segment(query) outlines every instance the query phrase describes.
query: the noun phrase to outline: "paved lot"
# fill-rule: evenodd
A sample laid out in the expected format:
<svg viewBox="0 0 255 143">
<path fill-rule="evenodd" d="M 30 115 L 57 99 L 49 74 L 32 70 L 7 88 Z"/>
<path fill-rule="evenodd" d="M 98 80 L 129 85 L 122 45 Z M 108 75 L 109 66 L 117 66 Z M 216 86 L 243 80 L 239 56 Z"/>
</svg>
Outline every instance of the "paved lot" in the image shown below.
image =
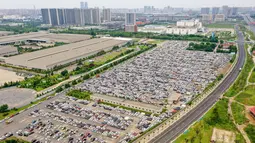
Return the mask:
<svg viewBox="0 0 255 143">
<path fill-rule="evenodd" d="M 11 81 L 13 82 L 20 81 L 24 79 L 24 77 L 17 75 L 16 72 L 6 70 L 0 69 L 0 76 L 1 74 L 0 79 L 0 86 L 4 85 L 5 81 L 7 84 L 7 82 L 11 82 Z"/>
<path fill-rule="evenodd" d="M 11 88 L 1 89 L 0 92 L 0 105 L 7 104 L 8 104 L 9 108 L 18 107 L 20 107 L 28 104 L 32 101 L 35 100 L 35 91 L 34 91 L 30 89 L 25 89 L 13 87 Z"/>
<path fill-rule="evenodd" d="M 119 108 L 114 108 L 106 105 L 98 104 L 94 101 L 78 100 L 74 98 L 67 98 L 64 94 L 60 94 L 40 104 L 17 115 L 12 118 L 13 122 L 7 125 L 4 122 L 0 124 L 0 137 L 8 132 L 12 132 L 16 136 L 20 137 L 25 140 L 31 141 L 35 139 L 45 142 L 68 142 L 72 137 L 75 142 L 82 139 L 86 138 L 86 140 L 90 142 L 95 138 L 95 142 L 120 142 L 124 143 L 137 136 L 143 131 L 156 124 L 169 116 L 164 114 L 159 117 L 147 116 L 141 113 L 136 113 Z M 24 133 L 34 132 L 27 137 L 18 135 L 17 131 Z M 84 137 L 89 133 L 92 137 Z"/>
</svg>

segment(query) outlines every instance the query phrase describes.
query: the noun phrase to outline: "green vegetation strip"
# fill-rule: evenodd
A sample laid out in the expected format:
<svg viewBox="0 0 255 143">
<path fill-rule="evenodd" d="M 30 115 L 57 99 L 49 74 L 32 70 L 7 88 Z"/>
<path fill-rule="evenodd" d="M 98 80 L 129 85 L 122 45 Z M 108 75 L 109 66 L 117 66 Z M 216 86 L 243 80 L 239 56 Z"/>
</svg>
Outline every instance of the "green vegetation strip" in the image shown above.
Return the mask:
<svg viewBox="0 0 255 143">
<path fill-rule="evenodd" d="M 252 125 L 250 124 L 244 129 L 248 136 L 251 142 L 251 143 L 255 143 L 255 125 Z"/>
<path fill-rule="evenodd" d="M 249 79 L 250 84 L 251 83 L 255 83 L 255 67 L 252 71 L 251 75 Z"/>
<path fill-rule="evenodd" d="M 249 73 L 252 69 L 254 66 L 254 65 L 253 61 L 252 56 L 249 55 L 247 50 L 246 51 L 246 61 L 244 66 L 236 81 L 235 82 L 230 88 L 224 95 L 224 96 L 231 97 L 235 96 L 236 95 L 241 91 L 243 90 L 246 85 L 246 82 L 249 75 Z M 245 48 L 247 49 L 248 45 L 246 43 Z"/>
<path fill-rule="evenodd" d="M 9 116 L 9 117 L 13 115 L 17 114 L 21 111 L 26 109 L 34 105 L 44 101 L 48 99 L 48 97 L 53 96 L 55 96 L 55 94 L 51 94 L 53 95 L 50 95 L 34 102 L 32 102 L 29 104 L 19 108 L 14 108 L 5 112 L 1 113 L 0 114 L 0 120 L 1 120 Z"/>
<path fill-rule="evenodd" d="M 70 91 L 65 95 L 69 96 L 74 97 L 79 99 L 90 100 L 90 96 L 93 94 L 91 92 L 78 90 L 72 90 Z"/>
<path fill-rule="evenodd" d="M 30 143 L 30 142 L 14 137 L 10 137 L 2 141 L 0 141 L 0 143 Z"/>
<path fill-rule="evenodd" d="M 194 41 L 213 42 L 218 42 L 218 37 L 214 38 L 206 36 L 198 35 L 183 35 L 165 34 L 148 33 L 140 32 L 127 32 L 115 30 L 99 30 L 95 29 L 87 30 L 77 30 L 67 29 L 69 30 L 58 31 L 55 33 L 61 33 L 80 34 L 89 34 L 93 36 L 97 35 L 109 35 L 113 37 L 122 37 L 141 38 L 148 38 L 152 39 L 169 40 L 185 40 Z M 54 32 L 53 30 L 52 32 Z"/>
<path fill-rule="evenodd" d="M 145 111 L 132 108 L 124 106 L 119 105 L 106 102 L 104 102 L 100 101 L 99 104 L 102 104 L 110 106 L 116 108 L 117 107 L 128 110 L 135 112 L 139 112 L 144 113 L 147 115 L 151 115 L 153 113 Z"/>
<path fill-rule="evenodd" d="M 230 24 L 226 23 L 227 24 L 221 23 L 214 23 L 212 24 L 208 24 L 204 25 L 205 27 L 210 28 L 234 28 L 234 24 Z"/>
<path fill-rule="evenodd" d="M 236 102 L 233 102 L 231 105 L 232 112 L 234 119 L 237 124 L 241 125 L 248 121 L 248 120 L 245 116 L 245 107 L 242 105 Z"/>
<path fill-rule="evenodd" d="M 255 106 L 255 85 L 250 85 L 246 87 L 245 88 L 243 92 L 242 92 L 238 95 L 237 96 L 236 98 L 235 96 L 235 100 L 243 104 L 250 106 Z"/>
<path fill-rule="evenodd" d="M 221 99 L 214 107 L 207 112 L 203 118 L 202 118 L 189 129 L 183 133 L 180 137 L 175 140 L 175 143 L 207 143 L 211 142 L 211 138 L 213 130 L 213 128 L 215 128 L 227 130 L 234 132 L 236 134 L 236 138 L 235 142 L 241 143 L 245 143 L 245 141 L 241 134 L 238 131 L 231 119 L 229 114 L 228 113 L 228 99 Z"/>
</svg>

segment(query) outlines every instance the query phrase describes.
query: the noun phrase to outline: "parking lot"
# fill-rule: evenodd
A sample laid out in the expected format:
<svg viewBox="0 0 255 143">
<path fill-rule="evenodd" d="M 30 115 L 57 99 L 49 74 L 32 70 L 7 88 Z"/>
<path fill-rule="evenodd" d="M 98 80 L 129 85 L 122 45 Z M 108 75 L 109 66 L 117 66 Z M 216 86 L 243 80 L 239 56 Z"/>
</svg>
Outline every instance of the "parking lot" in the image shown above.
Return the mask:
<svg viewBox="0 0 255 143">
<path fill-rule="evenodd" d="M 113 96 L 136 101 L 152 104 L 164 103 L 166 99 L 172 96 L 171 91 L 173 91 L 182 95 L 191 95 L 190 97 L 201 93 L 209 83 L 213 82 L 219 74 L 218 70 L 227 66 L 231 58 L 228 54 L 222 54 L 210 52 L 192 51 L 185 50 L 188 46 L 189 42 L 183 41 L 166 41 L 161 47 L 145 53 L 126 63 L 100 75 L 99 77 L 88 80 L 79 86 L 81 89 L 90 91 L 96 93 Z"/>
<path fill-rule="evenodd" d="M 149 116 L 139 112 L 134 112 L 116 107 L 117 108 L 111 107 L 107 105 L 99 104 L 95 101 L 78 100 L 78 99 L 60 94 L 32 108 L 25 111 L 9 120 L 5 123 L 1 123 L 0 128 L 0 137 L 2 138 L 9 133 L 11 133 L 16 136 L 25 140 L 32 141 L 36 140 L 42 142 L 98 142 L 102 143 L 107 142 L 120 142 L 125 143 L 139 135 L 142 132 L 171 115 L 167 113 L 163 114 L 158 117 L 152 115 Z"/>
</svg>

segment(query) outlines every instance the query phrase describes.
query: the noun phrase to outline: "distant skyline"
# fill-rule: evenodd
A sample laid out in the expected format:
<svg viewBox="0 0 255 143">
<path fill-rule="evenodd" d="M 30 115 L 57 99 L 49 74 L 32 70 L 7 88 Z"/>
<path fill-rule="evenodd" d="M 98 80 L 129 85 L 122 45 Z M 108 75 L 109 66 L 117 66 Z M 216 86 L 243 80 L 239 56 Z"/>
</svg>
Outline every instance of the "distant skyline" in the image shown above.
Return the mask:
<svg viewBox="0 0 255 143">
<path fill-rule="evenodd" d="M 248 7 L 255 6 L 255 4 L 254 0 L 200 0 L 178 0 L 180 1 L 172 0 L 124 0 L 126 1 L 118 0 L 82 0 L 83 1 L 87 1 L 90 8 L 93 7 L 97 7 L 102 8 L 103 6 L 109 8 L 142 8 L 146 5 L 147 6 L 153 6 L 157 8 L 162 8 L 167 6 L 176 7 L 190 8 L 211 7 L 216 6 L 221 7 L 222 5 L 226 5 L 240 7 Z M 79 8 L 81 0 L 4 0 L 0 0 L 0 9 L 11 9 L 24 8 L 33 9 L 34 4 L 37 9 L 42 8 Z"/>
</svg>

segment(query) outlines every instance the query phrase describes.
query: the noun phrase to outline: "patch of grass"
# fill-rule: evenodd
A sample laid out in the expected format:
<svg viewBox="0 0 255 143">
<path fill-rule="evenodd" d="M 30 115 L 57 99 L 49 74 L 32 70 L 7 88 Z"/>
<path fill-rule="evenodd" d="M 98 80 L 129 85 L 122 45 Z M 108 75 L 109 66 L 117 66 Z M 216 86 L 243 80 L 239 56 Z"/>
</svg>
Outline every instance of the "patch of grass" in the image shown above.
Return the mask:
<svg viewBox="0 0 255 143">
<path fill-rule="evenodd" d="M 234 83 L 224 95 L 224 96 L 231 97 L 235 96 L 236 95 L 241 91 L 243 90 L 246 85 L 246 82 L 249 75 L 249 73 L 252 69 L 254 66 L 254 64 L 252 58 L 248 53 L 246 49 L 246 61 L 244 66 L 236 81 Z M 246 43 L 245 47 L 247 50 L 248 45 Z"/>
<path fill-rule="evenodd" d="M 93 94 L 91 92 L 78 90 L 72 90 L 70 91 L 65 95 L 70 96 L 80 99 L 89 100 L 90 100 L 90 96 Z"/>
<path fill-rule="evenodd" d="M 236 102 L 233 102 L 231 105 L 231 107 L 234 119 L 237 124 L 241 125 L 248 121 L 248 120 L 245 116 L 245 107 L 242 105 Z"/>
<path fill-rule="evenodd" d="M 99 102 L 99 104 L 102 104 L 110 106 L 116 108 L 117 107 L 128 110 L 135 112 L 139 112 L 144 113 L 147 115 L 151 115 L 153 113 L 145 111 L 132 108 L 124 106 L 119 105 L 106 102 L 101 102 L 103 101 Z"/>
<path fill-rule="evenodd" d="M 215 23 L 211 24 L 206 24 L 205 27 L 210 28 L 234 28 L 234 24 L 230 24 L 218 23 Z"/>
<path fill-rule="evenodd" d="M 255 68 L 252 72 L 250 77 L 249 80 L 250 83 L 255 83 Z"/>
<path fill-rule="evenodd" d="M 250 124 L 244 129 L 247 134 L 249 138 L 252 143 L 255 143 L 255 125 L 252 125 Z"/>
<path fill-rule="evenodd" d="M 55 94 L 52 94 L 39 100 L 35 102 L 31 102 L 31 103 L 22 107 L 16 109 L 12 109 L 6 112 L 2 113 L 0 113 L 0 120 L 5 119 L 3 118 L 9 117 L 16 114 L 21 111 L 30 107 L 34 105 L 44 101 L 47 100 L 48 97 L 51 96 L 55 96 Z"/>
<path fill-rule="evenodd" d="M 49 87 L 56 84 L 61 82 L 69 78 L 69 76 L 63 76 L 59 74 L 54 74 L 56 75 L 52 75 L 50 76 L 48 75 L 43 77 L 39 75 L 33 76 L 35 77 L 25 79 L 25 80 L 20 82 L 19 85 L 19 87 L 24 88 L 28 88 L 33 89 L 37 91 L 40 91 Z"/>
<path fill-rule="evenodd" d="M 110 60 L 116 57 L 117 56 L 121 55 L 121 53 L 123 53 L 127 51 L 126 47 L 125 49 L 117 50 L 118 51 L 113 51 L 109 53 L 107 53 L 101 56 L 93 58 L 94 59 L 90 59 L 94 61 L 93 63 L 96 65 L 101 65 L 108 61 L 109 60 Z M 86 63 L 85 61 L 85 65 L 89 66 L 87 65 L 91 64 L 87 61 Z"/>
<path fill-rule="evenodd" d="M 0 143 L 31 143 L 22 139 L 20 139 L 16 137 L 12 136 L 14 137 L 10 137 L 2 141 L 0 141 Z"/>
<path fill-rule="evenodd" d="M 236 98 L 235 96 L 235 100 L 246 105 L 253 106 L 255 105 L 255 86 L 253 85 L 249 85 L 251 86 L 247 86 L 244 90 L 244 91 L 240 93 Z"/>
<path fill-rule="evenodd" d="M 221 129 L 228 130 L 234 132 L 236 135 L 236 142 L 243 143 L 245 143 L 245 141 L 241 134 L 239 133 L 234 124 L 231 120 L 230 116 L 228 113 L 228 99 L 222 99 L 211 109 L 207 112 L 203 118 L 180 136 L 175 142 L 176 143 L 209 143 L 212 135 L 213 128 L 215 127 Z"/>
</svg>

